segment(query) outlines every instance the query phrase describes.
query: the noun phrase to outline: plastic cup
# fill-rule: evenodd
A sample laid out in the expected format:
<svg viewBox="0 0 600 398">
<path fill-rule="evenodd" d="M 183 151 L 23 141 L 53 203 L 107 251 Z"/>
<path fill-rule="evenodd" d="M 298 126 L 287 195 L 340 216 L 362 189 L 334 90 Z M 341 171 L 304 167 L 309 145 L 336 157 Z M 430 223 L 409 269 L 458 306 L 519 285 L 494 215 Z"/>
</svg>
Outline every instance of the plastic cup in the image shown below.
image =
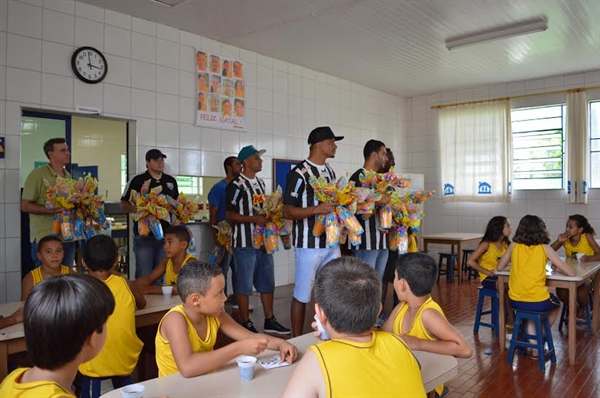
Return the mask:
<svg viewBox="0 0 600 398">
<path fill-rule="evenodd" d="M 238 367 L 240 372 L 240 376 L 243 381 L 249 381 L 253 380 L 254 376 L 254 368 L 257 361 L 256 357 L 250 356 L 241 356 L 237 358 Z"/>
<path fill-rule="evenodd" d="M 582 257 L 584 256 L 584 253 L 577 253 L 576 256 L 577 261 L 580 262 Z"/>
<path fill-rule="evenodd" d="M 172 295 L 173 286 L 163 286 L 162 289 L 164 299 L 170 299 Z"/>
<path fill-rule="evenodd" d="M 139 384 L 134 384 L 123 387 L 120 391 L 123 398 L 142 398 L 145 388 L 143 385 Z"/>
</svg>

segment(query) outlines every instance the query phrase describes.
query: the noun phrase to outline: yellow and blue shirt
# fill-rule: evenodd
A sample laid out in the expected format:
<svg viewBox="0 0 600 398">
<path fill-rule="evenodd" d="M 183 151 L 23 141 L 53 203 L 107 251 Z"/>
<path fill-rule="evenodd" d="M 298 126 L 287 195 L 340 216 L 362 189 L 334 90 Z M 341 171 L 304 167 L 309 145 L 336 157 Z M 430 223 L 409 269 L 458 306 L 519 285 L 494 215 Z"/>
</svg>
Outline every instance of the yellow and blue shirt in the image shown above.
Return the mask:
<svg viewBox="0 0 600 398">
<path fill-rule="evenodd" d="M 480 257 L 479 261 L 479 265 L 486 270 L 491 271 L 496 268 L 499 261 L 505 253 L 507 248 L 506 243 L 502 242 L 502 248 L 498 249 L 494 242 L 489 242 L 489 246 L 487 251 Z M 479 276 L 481 282 L 489 276 L 485 273 L 479 272 Z"/>
<path fill-rule="evenodd" d="M 175 273 L 174 268 L 173 262 L 170 257 L 166 265 L 164 281 L 165 281 L 165 286 L 176 285 L 178 277 L 178 273 Z M 187 254 L 182 264 L 182 267 L 189 261 L 197 260 L 192 254 Z"/>
<path fill-rule="evenodd" d="M 509 290 L 508 295 L 511 300 L 525 302 L 541 302 L 546 300 L 550 297 L 548 289 L 546 286 L 546 273 L 547 255 L 543 244 L 528 246 L 524 244 L 515 244 L 511 254 L 511 265 L 509 279 Z"/>
<path fill-rule="evenodd" d="M 42 272 L 42 267 L 40 266 L 29 272 L 32 276 L 33 282 L 33 286 L 34 286 L 42 282 L 44 279 Z M 70 268 L 64 265 L 60 265 L 60 275 L 66 275 L 70 273 Z"/>
<path fill-rule="evenodd" d="M 23 398 L 37 398 L 41 397 L 48 398 L 75 398 L 75 396 L 72 392 L 65 389 L 60 385 L 53 381 L 46 381 L 46 380 L 24 383 L 20 382 L 22 375 L 31 368 L 18 368 L 7 376 L 0 385 L 0 397 Z"/>
<path fill-rule="evenodd" d="M 595 253 L 587 238 L 587 234 L 582 233 L 579 241 L 577 245 L 573 246 L 570 241 L 570 239 L 568 239 L 564 242 L 565 254 L 567 258 L 576 259 L 576 254 L 581 253 L 587 256 L 593 256 Z"/>
</svg>

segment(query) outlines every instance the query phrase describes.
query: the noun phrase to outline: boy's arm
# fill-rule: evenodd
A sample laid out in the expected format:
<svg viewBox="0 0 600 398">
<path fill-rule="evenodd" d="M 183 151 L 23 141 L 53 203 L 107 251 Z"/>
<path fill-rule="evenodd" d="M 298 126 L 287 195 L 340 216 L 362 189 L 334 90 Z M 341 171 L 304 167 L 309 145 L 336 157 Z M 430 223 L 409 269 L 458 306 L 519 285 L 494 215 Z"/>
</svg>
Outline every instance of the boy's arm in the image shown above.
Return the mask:
<svg viewBox="0 0 600 398">
<path fill-rule="evenodd" d="M 12 314 L 6 317 L 0 316 L 0 329 L 2 329 L 19 323 L 23 322 L 23 307 L 21 307 L 18 309 Z"/>
<path fill-rule="evenodd" d="M 588 233 L 587 235 L 586 233 L 586 238 L 588 241 L 594 252 L 595 253 L 591 256 L 584 255 L 581 260 L 583 262 L 593 261 L 597 261 L 600 260 L 600 247 L 593 237 L 593 235 Z"/>
<path fill-rule="evenodd" d="M 213 351 L 194 353 L 189 340 L 187 323 L 182 314 L 174 312 L 167 315 L 164 319 L 161 327 L 158 332 L 169 341 L 171 350 L 178 369 L 183 376 L 187 378 L 201 375 L 212 371 L 222 366 L 229 361 L 242 354 L 251 355 L 255 355 L 265 350 L 268 342 L 264 339 L 254 338 L 232 343 Z"/>
<path fill-rule="evenodd" d="M 281 396 L 285 398 L 294 397 L 311 397 L 309 398 L 325 397 L 325 385 L 322 372 L 316 354 L 311 350 L 307 350 L 288 382 Z"/>
<path fill-rule="evenodd" d="M 152 285 L 153 283 L 164 275 L 166 271 L 166 264 L 168 260 L 167 258 L 163 259 L 151 273 L 136 280 L 132 282 L 133 286 L 143 295 L 148 294 L 162 294 L 162 289 L 160 286 L 156 286 Z"/>
<path fill-rule="evenodd" d="M 23 278 L 22 282 L 21 295 L 21 301 L 25 301 L 33 288 L 33 278 L 30 272 Z"/>
<path fill-rule="evenodd" d="M 381 330 L 391 333 L 393 333 L 393 326 L 402 302 L 400 302 L 392 311 L 392 312 L 382 327 Z"/>
<path fill-rule="evenodd" d="M 556 266 L 564 275 L 569 276 L 575 276 L 576 274 L 575 269 L 566 264 L 550 246 L 551 245 L 544 245 L 545 251 L 548 258 L 552 263 L 552 265 Z"/>
<path fill-rule="evenodd" d="M 499 261 L 496 269 L 499 270 L 503 270 L 510 261 L 512 252 L 515 244 L 513 241 L 508 247 L 505 253 Z"/>
<path fill-rule="evenodd" d="M 145 308 L 147 303 L 145 298 L 136 287 L 133 283 L 133 282 L 128 279 L 124 277 L 127 283 L 130 290 L 134 297 L 136 306 L 137 309 L 141 309 Z M 161 291 L 162 293 L 162 288 Z"/>
<path fill-rule="evenodd" d="M 469 257 L 467 263 L 469 266 L 477 271 L 485 274 L 489 276 L 493 275 L 492 271 L 487 270 L 480 266 L 478 261 L 481 256 L 488 250 L 490 243 L 488 242 L 481 242 L 475 250 Z"/>
<path fill-rule="evenodd" d="M 460 334 L 447 320 L 441 313 L 434 309 L 427 309 L 423 311 L 421 316 L 423 324 L 426 330 L 438 340 L 426 340 L 404 335 L 401 336 L 411 349 L 446 355 L 450 355 L 461 358 L 470 358 L 472 355 L 472 349 Z"/>
</svg>

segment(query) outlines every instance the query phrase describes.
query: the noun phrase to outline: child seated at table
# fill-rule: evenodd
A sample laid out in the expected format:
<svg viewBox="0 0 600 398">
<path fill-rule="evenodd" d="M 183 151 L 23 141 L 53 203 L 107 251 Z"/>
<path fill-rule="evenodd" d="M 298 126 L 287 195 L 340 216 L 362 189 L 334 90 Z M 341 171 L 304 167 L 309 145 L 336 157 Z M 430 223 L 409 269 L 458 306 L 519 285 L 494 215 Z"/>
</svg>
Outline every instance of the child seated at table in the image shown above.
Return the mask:
<svg viewBox="0 0 600 398">
<path fill-rule="evenodd" d="M 552 249 L 556 251 L 564 245 L 566 258 L 574 260 L 577 260 L 577 254 L 583 254 L 578 261 L 582 262 L 595 261 L 600 260 L 600 247 L 594 238 L 595 232 L 587 218 L 580 214 L 570 215 L 567 221 L 565 232 L 559 235 L 556 241 L 551 244 Z M 577 302 L 578 306 L 577 313 L 577 318 L 585 318 L 585 309 L 588 304 L 589 298 L 589 293 L 592 286 L 592 280 L 584 282 L 577 287 Z M 562 288 L 556 288 L 557 297 L 564 303 L 568 303 L 569 295 L 568 289 Z"/>
<path fill-rule="evenodd" d="M 394 281 L 394 288 L 400 300 L 382 329 L 400 336 L 412 350 L 426 351 L 439 354 L 450 355 L 461 358 L 469 358 L 472 354 L 472 349 L 457 330 L 448 322 L 441 308 L 432 298 L 430 294 L 433 287 L 436 283 L 438 274 L 437 264 L 433 258 L 425 254 L 419 253 L 408 253 L 399 257 L 396 266 L 396 277 Z M 443 396 L 447 393 L 448 389 L 441 385 L 436 388 L 437 396 Z"/>
<path fill-rule="evenodd" d="M 195 261 L 197 259 L 187 252 L 191 237 L 188 229 L 183 226 L 171 226 L 166 230 L 164 244 L 165 257 L 156 267 L 151 273 L 134 281 L 133 284 L 142 294 L 162 294 L 162 287 L 153 284 L 164 276 L 164 286 L 173 286 L 173 294 L 178 294 L 176 283 L 181 269 L 184 265 L 191 261 Z"/>
<path fill-rule="evenodd" d="M 256 355 L 267 349 L 278 350 L 282 359 L 291 363 L 297 358 L 297 348 L 281 339 L 263 334 L 252 333 L 236 322 L 224 310 L 224 304 L 227 298 L 224 293 L 225 281 L 221 269 L 218 265 L 193 261 L 181 268 L 177 282 L 178 291 L 183 303 L 171 309 L 163 318 L 159 324 L 155 340 L 157 363 L 160 377 L 179 372 L 186 378 L 197 376 L 213 371 L 239 355 Z M 215 350 L 214 348 L 219 330 L 235 342 Z"/>
<path fill-rule="evenodd" d="M 113 295 L 105 284 L 88 275 L 62 275 L 45 281 L 35 286 L 25 303 L 24 310 L 24 330 L 27 349 L 34 368 L 19 368 L 8 375 L 0 385 L 0 397 L 59 397 L 76 398 L 71 389 L 79 365 L 92 359 L 102 350 L 106 336 L 106 321 L 114 309 L 115 304 Z"/>
<path fill-rule="evenodd" d="M 133 371 L 137 363 L 143 344 L 136 334 L 135 319 L 135 308 L 144 308 L 146 304 L 145 298 L 134 288 L 130 288 L 127 279 L 112 271 L 117 262 L 117 247 L 113 239 L 103 234 L 90 238 L 83 247 L 83 265 L 89 271 L 90 275 L 104 282 L 114 296 L 115 306 L 113 314 L 109 317 L 106 325 L 107 335 L 104 347 L 94 359 L 79 366 L 80 373 L 89 377 L 129 376 Z M 120 379 L 114 378 L 113 384 Z M 113 387 L 120 388 L 120 384 Z"/>
<path fill-rule="evenodd" d="M 21 301 L 25 301 L 34 286 L 40 283 L 47 278 L 58 275 L 63 275 L 73 273 L 70 268 L 62 264 L 64 254 L 62 242 L 57 236 L 51 235 L 41 238 L 37 246 L 38 251 L 37 255 L 42 264 L 28 273 L 22 280 L 21 297 Z"/>
<path fill-rule="evenodd" d="M 565 263 L 549 245 L 550 239 L 545 223 L 542 219 L 534 215 L 526 215 L 520 221 L 512 242 L 498 264 L 497 269 L 502 271 L 510 262 L 509 287 L 508 293 L 511 307 L 516 310 L 540 312 L 548 312 L 548 320 L 551 327 L 559 315 L 560 302 L 555 293 L 555 289 L 546 287 L 546 266 L 549 259 L 553 266 L 568 276 L 575 276 L 575 270 Z M 536 334 L 534 322 L 527 322 L 528 333 L 532 335 Z M 538 357 L 537 349 L 528 349 L 528 353 L 533 357 Z"/>
<path fill-rule="evenodd" d="M 381 310 L 381 284 L 378 272 L 356 257 L 341 257 L 330 262 L 322 268 L 317 275 L 314 290 L 316 316 L 331 339 L 309 347 L 289 381 L 282 395 L 284 397 L 322 397 L 339 396 L 368 397 L 426 397 L 418 362 L 402 339 L 392 334 L 371 329 Z"/>
<path fill-rule="evenodd" d="M 505 216 L 495 216 L 490 219 L 487 225 L 485 233 L 478 246 L 468 258 L 467 264 L 479 273 L 480 281 L 482 286 L 487 289 L 498 290 L 498 278 L 494 272 L 499 261 L 505 253 L 507 248 L 510 243 L 509 237 L 511 233 L 510 221 Z M 505 305 L 507 309 L 506 331 L 512 332 L 514 321 L 514 315 L 507 294 L 505 297 Z"/>
</svg>

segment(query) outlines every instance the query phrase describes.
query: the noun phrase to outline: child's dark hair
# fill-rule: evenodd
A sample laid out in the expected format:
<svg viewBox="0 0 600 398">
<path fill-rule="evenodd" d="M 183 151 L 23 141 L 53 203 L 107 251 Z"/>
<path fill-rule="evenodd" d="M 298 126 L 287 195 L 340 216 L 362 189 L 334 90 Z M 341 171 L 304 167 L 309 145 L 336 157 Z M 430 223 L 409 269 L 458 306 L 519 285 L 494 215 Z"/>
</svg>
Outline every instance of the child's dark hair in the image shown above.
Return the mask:
<svg viewBox="0 0 600 398">
<path fill-rule="evenodd" d="M 513 238 L 513 242 L 524 244 L 528 246 L 543 244 L 548 244 L 551 240 L 544 221 L 540 217 L 533 215 L 525 215 L 520 221 L 517 229 Z"/>
<path fill-rule="evenodd" d="M 28 353 L 34 365 L 42 369 L 51 370 L 59 369 L 74 359 L 80 352 L 85 342 L 94 332 L 101 333 L 108 318 L 114 311 L 115 303 L 113 295 L 105 283 L 88 275 L 76 274 L 52 277 L 35 286 L 26 301 L 24 307 L 24 325 L 25 339 Z"/>
<path fill-rule="evenodd" d="M 178 240 L 183 241 L 189 243 L 191 239 L 190 233 L 186 227 L 179 225 L 175 225 L 177 226 L 172 226 L 167 229 L 164 234 L 165 236 L 168 235 L 174 235 Z"/>
<path fill-rule="evenodd" d="M 222 275 L 222 270 L 218 265 L 197 261 L 191 261 L 182 266 L 177 279 L 177 288 L 181 299 L 184 303 L 188 296 L 194 293 L 205 295 L 207 291 L 211 288 L 212 279 L 217 276 Z"/>
<path fill-rule="evenodd" d="M 368 140 L 363 149 L 363 154 L 365 161 L 369 158 L 372 153 L 377 153 L 382 147 L 386 147 L 384 143 L 380 141 L 371 139 L 372 140 Z"/>
<path fill-rule="evenodd" d="M 113 268 L 117 255 L 117 246 L 113 239 L 105 235 L 97 235 L 87 240 L 83 247 L 83 259 L 87 268 L 88 268 L 92 271 L 107 271 Z"/>
<path fill-rule="evenodd" d="M 331 261 L 322 268 L 317 275 L 314 290 L 315 302 L 320 305 L 328 319 L 331 326 L 337 331 L 343 333 L 357 334 L 369 330 L 375 323 L 380 311 L 381 291 L 381 281 L 377 272 L 366 263 L 355 257 L 342 257 Z"/>
<path fill-rule="evenodd" d="M 575 222 L 578 228 L 583 228 L 582 234 L 583 233 L 589 234 L 591 235 L 595 235 L 595 232 L 593 228 L 587 219 L 587 218 L 582 215 L 578 214 L 574 214 L 569 216 L 568 220 L 571 220 Z"/>
<path fill-rule="evenodd" d="M 37 249 L 38 253 L 41 253 L 44 245 L 49 242 L 57 242 L 61 244 L 62 246 L 62 242 L 61 239 L 54 235 L 47 235 L 40 239 L 38 243 Z"/>
<path fill-rule="evenodd" d="M 438 274 L 438 270 L 436 262 L 431 256 L 421 253 L 408 253 L 399 256 L 396 265 L 396 271 L 398 279 L 404 279 L 408 284 L 412 292 L 415 296 L 420 297 L 430 294 L 437 280 Z"/>
<path fill-rule="evenodd" d="M 508 220 L 505 216 L 493 216 L 489 221 L 487 225 L 486 230 L 482 239 L 481 242 L 495 242 L 503 237 L 503 230 L 505 225 Z M 503 242 L 509 245 L 510 240 L 506 237 L 504 237 Z"/>
</svg>

